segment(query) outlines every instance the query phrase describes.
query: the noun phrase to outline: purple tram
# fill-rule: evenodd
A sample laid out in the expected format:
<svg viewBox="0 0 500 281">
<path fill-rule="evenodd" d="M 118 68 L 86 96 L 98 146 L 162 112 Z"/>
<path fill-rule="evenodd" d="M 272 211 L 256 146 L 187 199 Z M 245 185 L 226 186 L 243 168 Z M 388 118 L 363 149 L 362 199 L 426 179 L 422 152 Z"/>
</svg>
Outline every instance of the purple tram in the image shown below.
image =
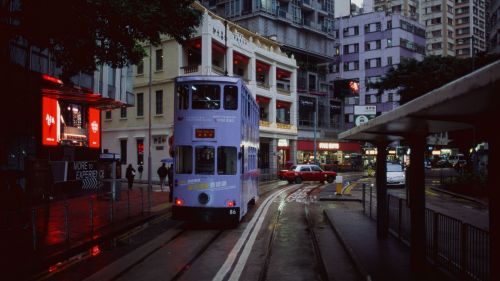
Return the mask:
<svg viewBox="0 0 500 281">
<path fill-rule="evenodd" d="M 172 211 L 174 219 L 180 220 L 235 224 L 247 213 L 248 205 L 254 204 L 258 197 L 258 183 L 259 171 L 257 167 L 259 143 L 259 109 L 254 97 L 240 78 L 223 76 L 183 76 L 175 79 L 174 124 L 174 181 L 173 196 L 174 204 Z"/>
</svg>

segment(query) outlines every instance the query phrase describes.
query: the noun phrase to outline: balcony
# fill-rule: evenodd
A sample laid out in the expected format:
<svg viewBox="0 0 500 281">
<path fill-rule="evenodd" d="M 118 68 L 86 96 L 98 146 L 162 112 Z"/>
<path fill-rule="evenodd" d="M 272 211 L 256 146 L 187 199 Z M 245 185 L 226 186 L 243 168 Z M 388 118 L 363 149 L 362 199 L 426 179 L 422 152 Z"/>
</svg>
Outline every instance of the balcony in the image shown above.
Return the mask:
<svg viewBox="0 0 500 281">
<path fill-rule="evenodd" d="M 263 89 L 270 90 L 270 85 L 268 83 L 264 82 L 257 81 L 257 85 L 258 87 Z"/>
<path fill-rule="evenodd" d="M 280 129 L 285 129 L 289 130 L 292 129 L 292 125 L 291 124 L 281 123 L 276 123 L 276 127 Z"/>
<path fill-rule="evenodd" d="M 185 66 L 181 67 L 182 72 L 183 70 L 184 75 L 189 75 L 189 74 L 193 75 L 194 74 L 198 74 L 200 65 L 187 65 L 189 66 Z"/>
<path fill-rule="evenodd" d="M 225 72 L 223 68 L 216 65 L 212 65 L 212 71 L 220 75 L 225 75 Z"/>
<path fill-rule="evenodd" d="M 270 123 L 269 121 L 261 120 L 260 119 L 259 124 L 261 127 L 270 127 Z"/>
</svg>

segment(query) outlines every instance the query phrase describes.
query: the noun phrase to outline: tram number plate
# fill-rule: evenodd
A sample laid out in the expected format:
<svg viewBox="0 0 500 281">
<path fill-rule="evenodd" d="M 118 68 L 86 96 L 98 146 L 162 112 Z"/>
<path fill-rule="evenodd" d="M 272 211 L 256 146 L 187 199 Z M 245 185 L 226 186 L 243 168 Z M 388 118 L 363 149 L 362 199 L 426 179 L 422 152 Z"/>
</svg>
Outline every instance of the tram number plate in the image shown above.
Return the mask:
<svg viewBox="0 0 500 281">
<path fill-rule="evenodd" d="M 236 210 L 231 210 L 233 209 L 229 210 L 229 214 L 232 215 L 236 215 Z"/>
</svg>

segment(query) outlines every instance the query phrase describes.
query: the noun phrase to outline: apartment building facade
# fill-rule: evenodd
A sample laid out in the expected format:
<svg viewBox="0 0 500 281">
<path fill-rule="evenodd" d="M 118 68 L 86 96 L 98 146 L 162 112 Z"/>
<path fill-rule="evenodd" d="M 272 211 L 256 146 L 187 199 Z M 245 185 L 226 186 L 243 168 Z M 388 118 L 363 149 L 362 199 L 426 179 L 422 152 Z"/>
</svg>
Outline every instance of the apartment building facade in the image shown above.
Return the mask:
<svg viewBox="0 0 500 281">
<path fill-rule="evenodd" d="M 145 168 L 141 179 L 145 180 L 149 168 L 147 164 L 149 146 L 151 150 L 153 180 L 157 178 L 156 171 L 164 158 L 170 158 L 168 139 L 175 134 L 173 127 L 173 115 L 174 81 L 175 77 L 185 75 L 220 75 L 239 76 L 245 81 L 260 107 L 260 145 L 259 164 L 263 174 L 275 173 L 279 161 L 294 161 L 297 136 L 297 97 L 297 68 L 295 59 L 282 52 L 276 42 L 223 19 L 201 6 L 194 6 L 204 12 L 202 22 L 193 37 L 182 45 L 169 38 L 164 38 L 161 45 L 152 47 L 151 65 L 148 58 L 135 68 L 134 94 L 136 102 L 134 107 L 113 111 L 104 119 L 103 132 L 103 147 L 122 155 L 122 169 L 126 169 L 126 164 L 131 164 L 136 168 L 141 165 Z M 148 137 L 148 128 L 149 116 L 151 116 L 151 141 Z M 149 93 L 149 78 L 151 79 L 151 100 Z M 147 105 L 151 102 L 151 113 Z"/>
<path fill-rule="evenodd" d="M 500 0 L 491 0 L 489 7 L 489 20 L 488 18 L 489 24 L 489 33 L 488 31 L 489 36 L 488 40 L 489 52 L 496 53 L 500 53 Z"/>
<path fill-rule="evenodd" d="M 424 26 L 418 22 L 397 14 L 388 14 L 384 12 L 373 12 L 351 17 L 346 17 L 339 19 L 336 27 L 339 31 L 342 44 L 337 48 L 338 61 L 335 65 L 332 79 L 339 81 L 349 81 L 354 87 L 347 93 L 340 93 L 344 99 L 344 122 L 351 127 L 355 126 L 355 105 L 376 106 L 376 115 L 382 114 L 399 106 L 399 96 L 391 90 L 378 95 L 376 89 L 370 89 L 370 84 L 378 81 L 392 67 L 398 64 L 404 59 L 411 59 L 422 60 L 425 52 Z"/>
</svg>

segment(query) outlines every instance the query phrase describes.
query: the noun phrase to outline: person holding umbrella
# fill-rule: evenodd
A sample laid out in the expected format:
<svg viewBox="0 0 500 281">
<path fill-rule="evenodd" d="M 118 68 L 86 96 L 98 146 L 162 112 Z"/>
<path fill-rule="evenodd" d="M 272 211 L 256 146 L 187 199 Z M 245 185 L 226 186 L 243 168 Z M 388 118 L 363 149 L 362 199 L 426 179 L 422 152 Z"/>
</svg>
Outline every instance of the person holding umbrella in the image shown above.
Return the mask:
<svg viewBox="0 0 500 281">
<path fill-rule="evenodd" d="M 161 191 L 163 191 L 163 186 L 165 182 L 165 179 L 168 173 L 168 171 L 165 165 L 165 163 L 163 163 L 161 167 L 159 167 L 158 171 L 157 169 L 157 173 L 160 179 L 160 183 Z"/>
</svg>

